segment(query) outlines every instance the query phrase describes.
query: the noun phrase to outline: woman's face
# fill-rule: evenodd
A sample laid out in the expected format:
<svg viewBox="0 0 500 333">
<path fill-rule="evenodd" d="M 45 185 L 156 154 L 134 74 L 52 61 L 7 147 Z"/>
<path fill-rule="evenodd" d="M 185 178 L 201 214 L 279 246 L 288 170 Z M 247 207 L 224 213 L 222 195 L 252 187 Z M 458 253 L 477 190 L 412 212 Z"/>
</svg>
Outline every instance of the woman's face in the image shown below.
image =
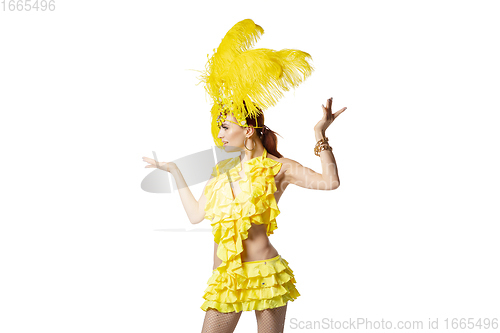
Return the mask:
<svg viewBox="0 0 500 333">
<path fill-rule="evenodd" d="M 224 147 L 225 151 L 240 151 L 243 147 L 244 142 L 245 138 L 246 128 L 237 125 L 237 121 L 231 113 L 229 113 L 226 118 L 222 125 L 218 134 L 218 138 L 220 138 L 224 143 Z"/>
</svg>

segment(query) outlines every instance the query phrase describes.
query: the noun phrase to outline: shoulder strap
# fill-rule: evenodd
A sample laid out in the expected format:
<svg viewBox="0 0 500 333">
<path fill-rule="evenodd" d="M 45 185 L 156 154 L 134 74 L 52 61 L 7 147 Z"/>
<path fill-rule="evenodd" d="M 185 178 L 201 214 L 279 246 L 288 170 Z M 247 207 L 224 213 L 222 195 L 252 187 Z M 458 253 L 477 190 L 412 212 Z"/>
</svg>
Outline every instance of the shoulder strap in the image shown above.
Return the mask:
<svg viewBox="0 0 500 333">
<path fill-rule="evenodd" d="M 267 157 L 267 152 L 266 148 L 264 148 L 263 155 L 262 154 L 263 158 L 265 158 Z"/>
</svg>

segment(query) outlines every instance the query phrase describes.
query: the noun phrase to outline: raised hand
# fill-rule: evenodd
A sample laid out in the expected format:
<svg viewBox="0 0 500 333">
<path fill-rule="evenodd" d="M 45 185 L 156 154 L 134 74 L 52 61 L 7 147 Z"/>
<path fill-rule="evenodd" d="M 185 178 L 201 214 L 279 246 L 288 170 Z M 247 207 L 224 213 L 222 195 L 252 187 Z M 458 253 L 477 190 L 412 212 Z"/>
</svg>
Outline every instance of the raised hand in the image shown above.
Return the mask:
<svg viewBox="0 0 500 333">
<path fill-rule="evenodd" d="M 347 109 L 347 107 L 345 107 L 341 109 L 335 113 L 332 114 L 331 108 L 332 104 L 332 98 L 331 98 L 327 100 L 326 107 L 322 104 L 323 112 L 323 118 L 315 125 L 314 129 L 316 132 L 320 132 L 324 133 L 326 130 L 330 125 L 341 113 Z"/>
</svg>

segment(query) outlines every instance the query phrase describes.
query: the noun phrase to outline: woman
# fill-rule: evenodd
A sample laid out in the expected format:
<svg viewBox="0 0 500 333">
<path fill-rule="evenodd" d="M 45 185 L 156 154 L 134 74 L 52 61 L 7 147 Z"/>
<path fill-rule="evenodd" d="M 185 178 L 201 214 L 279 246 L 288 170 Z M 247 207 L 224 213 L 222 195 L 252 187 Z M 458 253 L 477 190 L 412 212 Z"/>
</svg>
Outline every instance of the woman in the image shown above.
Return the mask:
<svg viewBox="0 0 500 333">
<path fill-rule="evenodd" d="M 331 97 L 323 108 L 323 117 L 314 128 L 317 142 L 314 153 L 321 158 L 323 173 L 319 174 L 293 160 L 283 157 L 277 150 L 277 136 L 264 123 L 264 110 L 272 87 L 281 84 L 273 80 L 281 80 L 282 90 L 288 84 L 295 86 L 308 76 L 312 69 L 304 60 L 309 54 L 297 50 L 275 51 L 260 48 L 255 54 L 244 50 L 250 45 L 248 41 L 262 33 L 262 29 L 250 20 L 244 20 L 235 25 L 226 35 L 212 59 L 205 79 L 207 90 L 215 98 L 212 114 L 212 133 L 215 143 L 229 152 L 240 151 L 240 156 L 223 160 L 217 164 L 198 201 L 193 196 L 176 165 L 143 157 L 149 164 L 146 168 L 159 168 L 171 173 L 175 179 L 183 205 L 191 223 L 196 224 L 206 219 L 211 221 L 214 237 L 214 268 L 203 297 L 205 301 L 201 307 L 206 313 L 202 332 L 217 333 L 233 332 L 243 311 L 255 311 L 259 332 L 283 332 L 287 303 L 294 300 L 300 295 L 296 288 L 293 271 L 267 238 L 277 228 L 276 217 L 279 213 L 277 203 L 288 185 L 292 184 L 311 189 L 330 190 L 338 188 L 339 180 L 335 160 L 325 134 L 326 129 L 346 108 L 331 114 Z M 304 73 L 304 78 L 298 79 L 291 74 L 297 70 Z M 278 75 L 268 68 L 277 65 Z M 245 93 L 238 92 L 239 87 L 245 87 Z M 245 73 L 238 72 L 244 66 Z"/>
</svg>

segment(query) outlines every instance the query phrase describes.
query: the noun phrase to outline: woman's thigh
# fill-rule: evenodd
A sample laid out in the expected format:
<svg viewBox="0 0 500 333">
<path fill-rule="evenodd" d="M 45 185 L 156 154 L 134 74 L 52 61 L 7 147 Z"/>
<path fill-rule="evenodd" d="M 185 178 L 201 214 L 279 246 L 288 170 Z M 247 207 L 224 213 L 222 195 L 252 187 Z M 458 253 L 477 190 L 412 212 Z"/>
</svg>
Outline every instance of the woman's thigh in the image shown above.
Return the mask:
<svg viewBox="0 0 500 333">
<path fill-rule="evenodd" d="M 259 310 L 255 310 L 256 317 L 257 319 L 258 333 L 281 333 L 284 331 L 284 327 L 287 305 L 288 303 L 283 306 L 271 309 Z"/>
<path fill-rule="evenodd" d="M 236 326 L 238 322 L 242 312 L 238 312 L 224 313 L 218 311 L 214 309 L 207 309 L 202 329 L 202 333 L 233 333 Z"/>
</svg>

